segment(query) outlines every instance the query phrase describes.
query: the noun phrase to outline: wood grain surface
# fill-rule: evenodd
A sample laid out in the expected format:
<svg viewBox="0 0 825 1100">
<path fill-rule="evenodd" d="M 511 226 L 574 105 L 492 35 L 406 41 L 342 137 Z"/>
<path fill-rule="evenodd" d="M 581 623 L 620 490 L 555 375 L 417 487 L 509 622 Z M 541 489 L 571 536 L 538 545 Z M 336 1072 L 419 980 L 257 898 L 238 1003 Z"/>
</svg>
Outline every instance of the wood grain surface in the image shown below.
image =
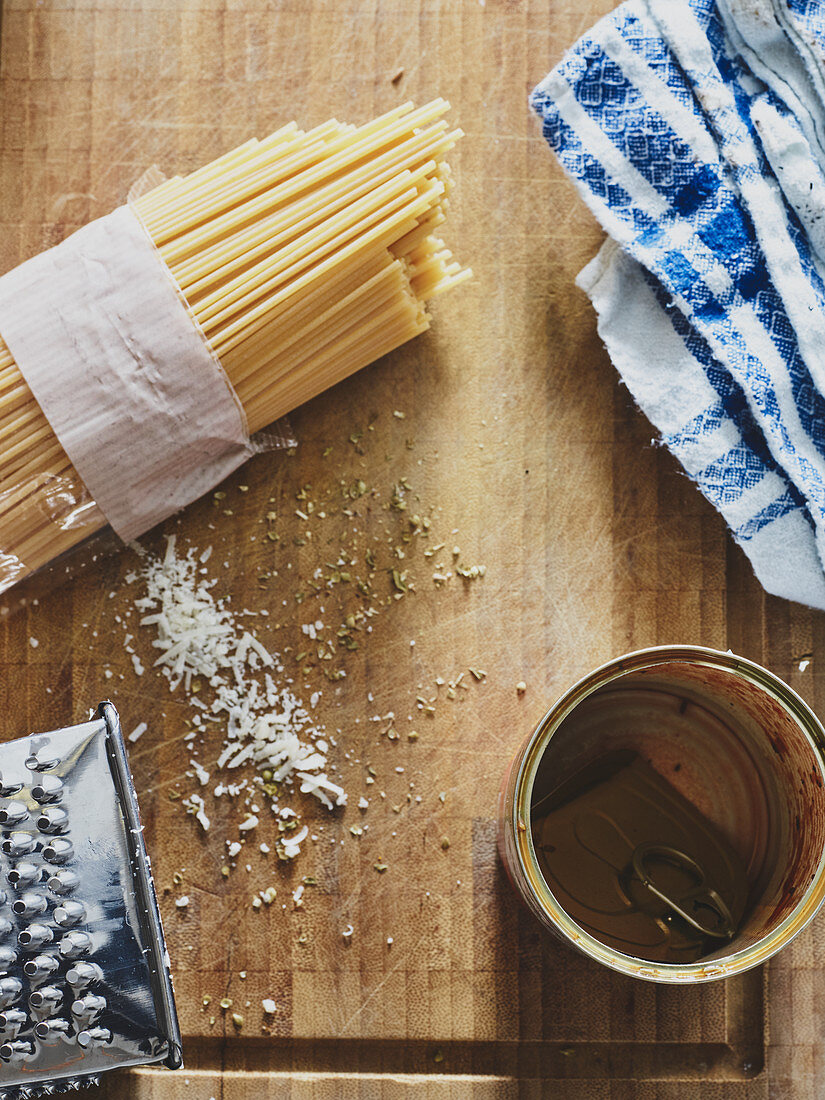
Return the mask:
<svg viewBox="0 0 825 1100">
<path fill-rule="evenodd" d="M 228 879 L 221 876 L 226 840 L 237 837 L 237 812 L 219 806 L 205 835 L 173 795 L 193 789 L 184 741 L 191 709 L 151 670 L 138 677 L 122 644 L 128 630 L 144 663 L 151 660 L 149 640 L 127 616 L 140 584 L 125 580 L 140 562 L 132 550 L 87 556 L 68 578 L 59 570 L 20 588 L 30 602 L 0 625 L 0 691 L 4 738 L 79 721 L 101 697 L 112 697 L 128 730 L 146 720 L 148 729 L 131 753 L 173 964 L 188 1068 L 177 1075 L 145 1070 L 115 1075 L 94 1096 L 143 1099 L 554 1098 L 561 1100 L 812 1100 L 824 1094 L 825 917 L 761 972 L 695 989 L 657 987 L 611 974 L 550 940 L 520 907 L 502 876 L 495 850 L 496 796 L 507 761 L 556 696 L 585 671 L 622 651 L 658 643 L 695 643 L 734 651 L 766 664 L 825 714 L 825 616 L 764 596 L 717 515 L 677 468 L 618 382 L 595 333 L 594 315 L 572 280 L 599 245 L 600 233 L 546 148 L 525 100 L 531 88 L 611 2 L 592 0 L 4 0 L 0 78 L 0 272 L 117 205 L 147 165 L 182 173 L 292 117 L 309 127 L 331 116 L 359 123 L 403 100 L 448 96 L 466 136 L 451 160 L 457 182 L 445 238 L 476 274 L 473 283 L 436 303 L 433 331 L 293 414 L 298 451 L 261 454 L 226 485 L 142 541 L 154 553 L 173 532 L 183 546 L 215 547 L 209 568 L 236 609 L 271 613 L 251 619 L 263 641 L 282 652 L 302 694 L 323 691 L 315 713 L 338 744 L 331 750 L 351 800 L 336 816 L 297 800 L 319 838 L 289 867 L 259 853 L 275 826 L 263 822 Z M 382 555 L 384 602 L 340 681 L 327 680 L 318 661 L 304 674 L 302 624 L 349 613 L 350 592 L 296 602 L 295 591 L 343 544 Z M 401 542 L 409 516 L 387 507 L 401 478 L 409 481 L 409 507 L 431 519 L 430 538 Z M 403 545 L 414 589 L 396 601 L 387 572 L 393 545 Z M 432 573 L 457 561 L 487 566 L 484 578 L 435 584 Z M 294 513 L 304 486 L 317 511 L 309 525 Z M 272 884 L 278 903 L 255 912 L 251 895 Z M 345 517 L 346 488 L 361 479 L 369 489 Z M 297 909 L 290 894 L 306 875 L 317 879 Z M 217 1004 L 224 996 L 245 1019 L 239 1030 Z M 437 698 L 432 718 L 415 708 L 418 695 Z M 214 737 L 200 751 L 205 764 L 218 752 Z M 262 1014 L 266 996 L 279 1005 L 273 1018 Z"/>
</svg>

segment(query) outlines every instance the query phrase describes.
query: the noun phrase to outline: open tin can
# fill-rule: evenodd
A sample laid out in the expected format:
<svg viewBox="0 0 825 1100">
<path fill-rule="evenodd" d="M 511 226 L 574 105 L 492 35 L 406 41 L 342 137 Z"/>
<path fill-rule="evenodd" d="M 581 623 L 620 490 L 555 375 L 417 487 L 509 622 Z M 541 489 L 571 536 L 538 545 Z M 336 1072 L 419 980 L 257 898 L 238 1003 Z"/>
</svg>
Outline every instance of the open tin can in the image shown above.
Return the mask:
<svg viewBox="0 0 825 1100">
<path fill-rule="evenodd" d="M 584 677 L 556 702 L 518 752 L 505 777 L 500 796 L 499 849 L 509 877 L 524 902 L 545 927 L 592 958 L 626 975 L 657 982 L 694 983 L 732 976 L 766 961 L 810 923 L 825 898 L 825 730 L 810 708 L 789 686 L 759 665 L 730 653 L 687 646 L 651 648 L 617 658 Z"/>
</svg>

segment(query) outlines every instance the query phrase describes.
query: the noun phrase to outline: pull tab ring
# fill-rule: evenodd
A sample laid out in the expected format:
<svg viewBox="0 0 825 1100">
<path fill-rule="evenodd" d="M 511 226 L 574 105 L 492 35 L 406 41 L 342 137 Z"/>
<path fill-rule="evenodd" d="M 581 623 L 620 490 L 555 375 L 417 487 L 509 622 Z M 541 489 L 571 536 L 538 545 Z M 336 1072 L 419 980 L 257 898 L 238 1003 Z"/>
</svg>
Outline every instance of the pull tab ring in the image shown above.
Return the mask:
<svg viewBox="0 0 825 1100">
<path fill-rule="evenodd" d="M 647 889 L 685 921 L 705 935 L 722 940 L 732 939 L 736 929 L 730 910 L 715 889 L 705 886 L 706 876 L 699 864 L 687 854 L 671 846 L 648 842 L 640 844 L 635 848 L 631 858 L 631 864 L 634 875 Z M 696 877 L 698 885 L 677 899 L 670 897 L 653 882 L 645 862 L 652 856 L 658 856 L 677 868 L 688 872 Z M 686 910 L 684 902 L 701 901 L 701 906 L 712 911 L 717 917 L 716 927 L 707 927 Z"/>
</svg>

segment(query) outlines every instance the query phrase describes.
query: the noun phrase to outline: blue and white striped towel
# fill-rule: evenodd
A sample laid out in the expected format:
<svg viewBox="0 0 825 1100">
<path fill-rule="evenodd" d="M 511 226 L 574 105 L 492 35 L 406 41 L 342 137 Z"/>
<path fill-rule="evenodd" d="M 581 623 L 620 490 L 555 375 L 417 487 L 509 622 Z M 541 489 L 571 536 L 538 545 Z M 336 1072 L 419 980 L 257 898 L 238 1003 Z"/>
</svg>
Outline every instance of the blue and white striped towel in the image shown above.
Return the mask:
<svg viewBox="0 0 825 1100">
<path fill-rule="evenodd" d="M 531 102 L 543 120 L 545 136 L 610 238 L 577 279 L 597 310 L 599 332 L 630 391 L 699 488 L 724 517 L 768 592 L 825 609 L 825 62 L 825 0 L 628 0 L 594 27 L 534 91 Z"/>
</svg>

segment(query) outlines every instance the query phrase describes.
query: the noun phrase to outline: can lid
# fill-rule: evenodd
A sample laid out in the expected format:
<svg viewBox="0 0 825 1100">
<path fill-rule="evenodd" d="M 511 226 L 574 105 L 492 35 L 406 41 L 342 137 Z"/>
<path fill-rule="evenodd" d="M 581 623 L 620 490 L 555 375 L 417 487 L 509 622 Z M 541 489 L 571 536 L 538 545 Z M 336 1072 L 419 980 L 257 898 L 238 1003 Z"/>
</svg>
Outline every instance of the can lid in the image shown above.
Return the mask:
<svg viewBox="0 0 825 1100">
<path fill-rule="evenodd" d="M 606 753 L 559 786 L 534 802 L 532 818 L 533 839 L 541 874 L 566 913 L 605 946 L 647 961 L 681 964 L 697 961 L 733 938 L 744 915 L 748 894 L 747 872 L 740 856 L 706 817 L 639 755 L 628 750 Z"/>
</svg>

